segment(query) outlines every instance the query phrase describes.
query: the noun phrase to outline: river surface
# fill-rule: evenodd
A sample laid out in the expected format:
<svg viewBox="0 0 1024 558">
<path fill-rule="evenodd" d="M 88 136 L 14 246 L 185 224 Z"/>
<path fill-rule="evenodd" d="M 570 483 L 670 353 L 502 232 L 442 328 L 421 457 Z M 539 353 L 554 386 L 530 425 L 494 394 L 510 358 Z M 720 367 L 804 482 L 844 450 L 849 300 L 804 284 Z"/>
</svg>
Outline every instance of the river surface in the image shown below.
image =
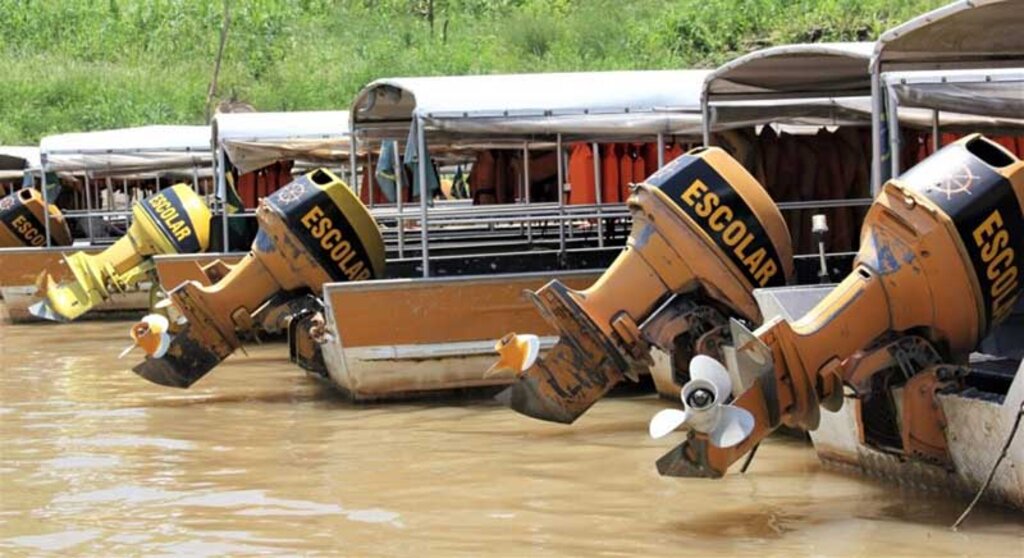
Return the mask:
<svg viewBox="0 0 1024 558">
<path fill-rule="evenodd" d="M 0 555 L 355 555 L 633 555 L 652 556 L 935 555 L 1024 556 L 1024 516 L 993 507 L 979 507 L 959 533 L 947 529 L 966 503 L 823 469 L 809 445 L 780 436 L 764 443 L 747 475 L 733 473 L 721 480 L 662 478 L 653 463 L 678 440 L 648 440 L 645 424 L 663 403 L 650 396 L 603 400 L 571 428 L 524 418 L 488 401 L 354 406 L 287 363 L 285 345 L 250 346 L 248 356 L 236 355 L 187 392 L 149 384 L 128 370 L 142 355 L 138 351 L 119 361 L 115 357 L 127 343 L 128 323 L 92 322 L 68 325 L 0 326 Z"/>
</svg>

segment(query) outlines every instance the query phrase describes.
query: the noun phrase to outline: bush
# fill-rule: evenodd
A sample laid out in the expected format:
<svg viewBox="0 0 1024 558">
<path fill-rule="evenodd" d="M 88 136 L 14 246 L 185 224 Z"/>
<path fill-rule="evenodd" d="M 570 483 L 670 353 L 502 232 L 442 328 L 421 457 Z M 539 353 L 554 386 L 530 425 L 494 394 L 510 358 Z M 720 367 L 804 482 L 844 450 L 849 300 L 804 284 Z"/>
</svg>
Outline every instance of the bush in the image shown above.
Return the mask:
<svg viewBox="0 0 1024 558">
<path fill-rule="evenodd" d="M 461 0 L 434 0 L 434 32 L 427 21 L 428 0 L 233 0 L 229 38 L 219 80 L 218 96 L 248 101 L 261 110 L 345 109 L 360 87 L 377 77 L 503 72 L 711 67 L 748 50 L 768 45 L 813 40 L 859 40 L 941 4 L 946 0 Z M 204 120 L 206 96 L 218 43 L 222 4 L 205 0 L 0 0 L 0 60 L 4 61 L 0 116 L 0 144 L 36 143 L 44 134 L 157 123 L 200 123 Z"/>
</svg>

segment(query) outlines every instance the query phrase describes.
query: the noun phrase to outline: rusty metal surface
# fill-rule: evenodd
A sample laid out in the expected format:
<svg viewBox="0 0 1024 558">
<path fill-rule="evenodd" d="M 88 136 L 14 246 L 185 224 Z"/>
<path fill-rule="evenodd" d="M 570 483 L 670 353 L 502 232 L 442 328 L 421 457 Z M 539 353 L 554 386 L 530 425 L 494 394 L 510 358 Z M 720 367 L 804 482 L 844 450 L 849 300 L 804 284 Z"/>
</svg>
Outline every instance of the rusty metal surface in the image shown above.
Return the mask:
<svg viewBox="0 0 1024 558">
<path fill-rule="evenodd" d="M 206 347 L 206 339 L 201 337 L 197 339 L 192 333 L 191 324 L 186 324 L 173 338 L 167 353 L 161 358 L 148 358 L 132 369 L 136 374 L 154 383 L 170 387 L 188 388 L 204 376 L 224 359 Z"/>
<path fill-rule="evenodd" d="M 535 294 L 527 294 L 537 306 L 543 316 L 560 333 L 560 340 L 549 352 L 524 373 L 518 381 L 498 396 L 498 400 L 521 413 L 539 419 L 562 423 L 571 423 L 622 380 L 631 366 L 571 298 L 567 287 L 558 281 L 553 281 Z"/>
</svg>

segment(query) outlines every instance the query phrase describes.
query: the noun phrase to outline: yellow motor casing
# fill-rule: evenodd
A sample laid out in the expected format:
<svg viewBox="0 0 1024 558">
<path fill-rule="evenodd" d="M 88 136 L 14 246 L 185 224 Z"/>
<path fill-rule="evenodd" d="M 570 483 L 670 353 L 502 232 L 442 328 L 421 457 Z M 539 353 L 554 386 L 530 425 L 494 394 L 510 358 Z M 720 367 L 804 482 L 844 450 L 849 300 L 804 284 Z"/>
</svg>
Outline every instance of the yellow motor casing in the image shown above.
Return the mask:
<svg viewBox="0 0 1024 558">
<path fill-rule="evenodd" d="M 648 367 L 651 344 L 671 352 L 702 352 L 701 337 L 711 329 L 726 330 L 729 315 L 760 323 L 761 315 L 752 293 L 754 288 L 786 285 L 794 275 L 789 231 L 777 207 L 756 179 L 721 148 L 698 148 L 672 161 L 635 188 L 627 203 L 634 222 L 626 248 L 594 285 L 583 291 L 574 291 L 555 280 L 529 296 L 560 335 L 560 342 L 526 371 L 498 398 L 521 414 L 565 424 L 573 421 L 625 377 L 633 377 Z"/>
<path fill-rule="evenodd" d="M 217 282 L 205 285 L 193 280 L 185 282 L 170 292 L 170 300 L 186 321 L 173 337 L 167 353 L 159 358 L 149 358 L 132 369 L 139 375 L 158 384 L 186 388 L 196 382 L 241 345 L 240 334 L 251 333 L 261 318 L 270 310 L 303 298 L 306 291 L 318 291 L 327 282 L 358 281 L 382 277 L 384 271 L 385 253 L 383 238 L 370 212 L 343 181 L 325 169 L 318 169 L 299 177 L 261 202 L 256 214 L 260 228 L 250 252 Z"/>
<path fill-rule="evenodd" d="M 46 247 L 45 204 L 39 191 L 33 188 L 24 188 L 0 199 L 0 248 L 23 247 Z M 71 244 L 72 238 L 68 225 L 61 211 L 55 205 L 50 204 L 49 210 L 51 246 L 66 246 Z"/>
<path fill-rule="evenodd" d="M 158 192 L 135 204 L 132 210 L 133 221 L 126 234 L 111 247 L 96 255 L 78 252 L 65 257 L 64 263 L 69 267 L 73 280 L 58 285 L 46 271 L 42 272 L 38 284 L 43 303 L 34 306 L 32 310 L 36 316 L 58 320 L 73 320 L 108 298 L 114 293 L 121 292 L 136 284 L 152 270 L 151 256 L 162 254 L 194 253 L 205 251 L 209 248 L 211 212 L 201 198 L 187 184 L 178 184 Z"/>
</svg>

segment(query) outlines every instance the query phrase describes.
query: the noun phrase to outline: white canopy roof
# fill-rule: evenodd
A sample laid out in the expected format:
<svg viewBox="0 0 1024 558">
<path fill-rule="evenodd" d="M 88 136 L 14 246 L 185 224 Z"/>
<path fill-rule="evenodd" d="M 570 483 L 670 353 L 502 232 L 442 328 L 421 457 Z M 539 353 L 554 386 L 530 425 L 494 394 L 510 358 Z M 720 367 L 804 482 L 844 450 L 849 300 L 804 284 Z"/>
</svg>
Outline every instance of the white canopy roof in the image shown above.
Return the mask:
<svg viewBox="0 0 1024 558">
<path fill-rule="evenodd" d="M 209 166 L 212 160 L 209 126 L 147 126 L 141 127 L 59 135 L 44 137 L 40 143 L 41 160 L 48 171 L 82 172 L 88 171 L 104 175 L 119 175 L 173 169 Z"/>
<path fill-rule="evenodd" d="M 877 59 L 882 71 L 924 69 L 1020 66 L 1024 51 L 1024 0 L 959 0 L 951 4 L 919 16 L 885 32 L 879 39 L 876 48 Z"/>
<path fill-rule="evenodd" d="M 921 107 L 945 111 L 1020 120 L 1024 124 L 1024 69 L 1024 67 L 1009 69 L 981 70 L 961 70 L 902 72 L 887 72 L 881 77 L 886 86 L 896 97 L 901 106 Z"/>
<path fill-rule="evenodd" d="M 866 125 L 871 119 L 871 99 L 867 97 L 847 97 L 843 98 L 831 98 L 767 101 L 751 101 L 739 103 L 724 103 L 713 108 L 716 130 L 756 126 L 770 123 L 798 126 L 821 126 Z M 954 110 L 950 107 L 943 110 L 941 121 L 944 130 L 981 131 L 992 133 L 1020 133 L 1024 128 L 1024 119 L 984 114 L 971 114 Z M 929 129 L 932 124 L 932 110 L 916 103 L 909 103 L 900 107 L 898 114 L 901 125 L 921 129 Z"/>
<path fill-rule="evenodd" d="M 785 45 L 761 49 L 735 59 L 718 68 L 708 76 L 704 84 L 705 95 L 710 100 L 746 98 L 780 98 L 853 96 L 870 94 L 870 79 L 869 64 L 875 43 L 849 43 L 818 43 Z"/>
<path fill-rule="evenodd" d="M 466 134 L 475 134 L 493 137 L 542 135 L 558 133 L 583 136 L 611 135 L 697 134 L 700 128 L 700 92 L 707 70 L 680 70 L 676 71 L 631 71 L 392 78 L 375 81 L 360 91 L 353 105 L 355 127 L 369 135 L 385 135 L 374 131 L 390 128 L 390 133 L 407 127 L 414 117 L 423 117 L 429 130 Z"/>
<path fill-rule="evenodd" d="M 350 148 L 350 117 L 348 111 L 305 111 L 292 112 L 219 113 L 214 117 L 213 126 L 216 144 L 224 149 L 234 165 L 243 173 L 258 169 L 280 160 L 288 159 L 315 162 L 332 162 L 347 159 Z"/>
<path fill-rule="evenodd" d="M 40 151 L 38 147 L 32 146 L 0 146 L 0 169 L 7 170 L 38 169 L 40 166 Z"/>
</svg>

